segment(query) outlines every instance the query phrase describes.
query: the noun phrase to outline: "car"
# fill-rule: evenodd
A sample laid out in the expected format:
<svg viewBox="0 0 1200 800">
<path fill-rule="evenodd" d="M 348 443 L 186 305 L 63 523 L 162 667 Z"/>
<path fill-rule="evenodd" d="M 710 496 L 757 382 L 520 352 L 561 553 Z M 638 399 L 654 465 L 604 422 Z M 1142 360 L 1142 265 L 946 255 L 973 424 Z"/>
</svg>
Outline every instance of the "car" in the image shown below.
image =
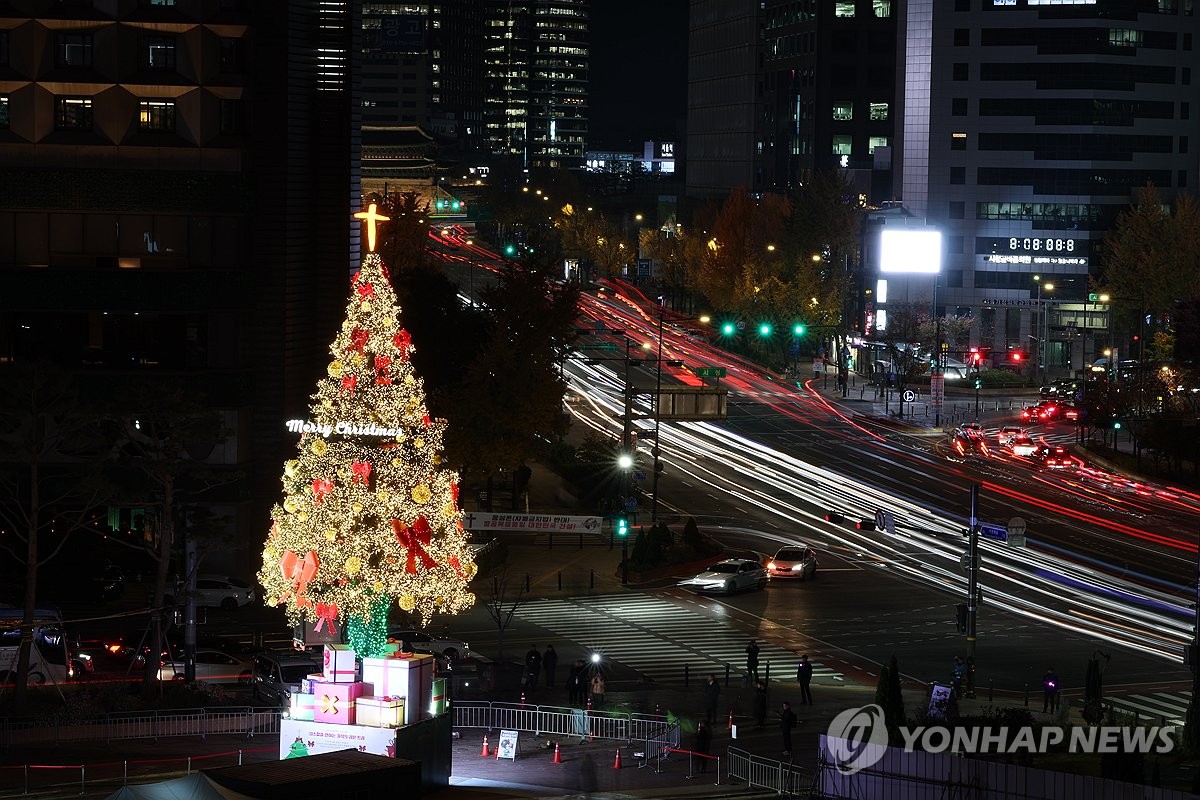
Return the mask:
<svg viewBox="0 0 1200 800">
<path fill-rule="evenodd" d="M 1000 447 L 1006 448 L 1010 448 L 1015 440 L 1023 434 L 1027 435 L 1024 429 L 1018 426 L 1002 426 L 997 433 L 997 442 Z"/>
<path fill-rule="evenodd" d="M 197 648 L 195 655 L 195 679 L 206 683 L 250 685 L 253 678 L 253 662 L 224 652 L 220 650 L 208 648 Z M 185 676 L 185 662 L 181 657 L 176 660 L 166 660 L 159 666 L 158 680 L 183 680 Z"/>
<path fill-rule="evenodd" d="M 259 654 L 253 658 L 252 693 L 255 700 L 260 701 L 283 708 L 288 706 L 292 694 L 300 691 L 300 685 L 304 678 L 311 674 L 322 673 L 324 668 L 320 658 L 305 652 L 268 652 Z"/>
<path fill-rule="evenodd" d="M 228 612 L 252 603 L 256 596 L 254 588 L 247 582 L 234 577 L 208 574 L 197 575 L 195 597 L 197 606 L 208 607 L 218 607 Z M 175 595 L 168 594 L 164 600 L 167 605 L 174 605 L 176 598 L 182 601 L 184 594 L 184 586 L 178 584 Z"/>
<path fill-rule="evenodd" d="M 752 559 L 730 558 L 709 565 L 701 572 L 692 578 L 682 581 L 677 585 L 703 593 L 707 592 L 729 594 L 738 591 L 750 589 L 762 589 L 766 587 L 769 577 L 766 569 L 759 562 Z"/>
<path fill-rule="evenodd" d="M 982 428 L 976 423 L 967 423 L 954 429 L 951 435 L 952 443 L 956 451 L 961 455 L 966 455 L 972 453 L 979 453 L 986 456 L 988 452 L 986 436 Z"/>
<path fill-rule="evenodd" d="M 808 579 L 815 577 L 819 564 L 814 550 L 809 546 L 802 544 L 783 546 L 768 563 L 766 567 L 769 577 Z"/>
<path fill-rule="evenodd" d="M 406 644 L 408 649 L 413 652 L 444 656 L 451 662 L 470 658 L 474 659 L 479 658 L 478 654 L 474 653 L 466 642 L 447 636 L 435 636 L 426 631 L 413 628 L 394 627 L 389 629 L 387 638 Z"/>
<path fill-rule="evenodd" d="M 1033 455 L 1037 452 L 1039 446 L 1028 433 L 1023 431 L 1010 442 L 1008 447 L 1015 456 L 1024 457 L 1029 457 Z"/>
<path fill-rule="evenodd" d="M 1072 469 L 1078 466 L 1078 461 L 1065 446 L 1057 445 L 1041 445 L 1036 449 L 1031 458 L 1039 463 L 1042 468 L 1055 470 Z"/>
</svg>

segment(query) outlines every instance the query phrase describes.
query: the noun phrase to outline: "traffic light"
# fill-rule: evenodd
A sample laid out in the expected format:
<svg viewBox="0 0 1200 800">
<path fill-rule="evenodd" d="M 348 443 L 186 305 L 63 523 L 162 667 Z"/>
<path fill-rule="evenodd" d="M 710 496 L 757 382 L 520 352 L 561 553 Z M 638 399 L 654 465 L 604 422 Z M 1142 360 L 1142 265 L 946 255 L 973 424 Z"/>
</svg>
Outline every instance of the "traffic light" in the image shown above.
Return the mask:
<svg viewBox="0 0 1200 800">
<path fill-rule="evenodd" d="M 736 326 L 731 322 L 726 322 L 721 325 L 721 334 L 724 336 L 733 336 L 736 330 Z"/>
<path fill-rule="evenodd" d="M 1024 358 L 1024 353 L 1019 350 L 1013 350 L 1009 352 L 1009 357 L 1012 362 L 1018 364 L 1022 362 Z"/>
<path fill-rule="evenodd" d="M 793 332 L 794 336 L 798 337 L 802 337 L 805 332 L 805 327 L 802 323 L 798 323 L 793 326 Z"/>
<path fill-rule="evenodd" d="M 981 390 L 983 383 L 982 378 L 978 377 L 974 377 L 974 388 L 977 390 Z"/>
<path fill-rule="evenodd" d="M 760 324 L 759 329 L 759 335 L 763 337 L 769 337 L 771 334 L 773 329 L 770 323 L 764 323 L 766 322 Z"/>
<path fill-rule="evenodd" d="M 515 245 L 509 243 L 504 246 L 504 255 L 511 257 L 516 253 L 516 249 Z"/>
<path fill-rule="evenodd" d="M 624 516 L 616 517 L 615 524 L 615 529 L 617 537 L 627 537 L 629 528 L 628 518 Z"/>
<path fill-rule="evenodd" d="M 968 631 L 968 608 L 967 604 L 956 604 L 956 624 L 959 633 L 966 634 Z"/>
</svg>

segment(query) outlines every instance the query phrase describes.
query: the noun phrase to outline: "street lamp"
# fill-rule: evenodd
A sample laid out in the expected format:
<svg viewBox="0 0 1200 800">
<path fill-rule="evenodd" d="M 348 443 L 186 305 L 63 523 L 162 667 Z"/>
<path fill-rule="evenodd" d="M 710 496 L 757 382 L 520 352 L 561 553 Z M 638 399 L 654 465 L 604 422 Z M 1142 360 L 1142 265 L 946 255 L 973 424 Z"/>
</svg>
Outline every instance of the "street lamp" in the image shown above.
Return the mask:
<svg viewBox="0 0 1200 800">
<path fill-rule="evenodd" d="M 1043 288 L 1048 292 L 1053 291 L 1055 287 L 1053 283 L 1049 282 L 1042 283 L 1040 275 L 1033 275 L 1034 279 L 1037 283 L 1037 306 L 1042 317 L 1043 334 L 1039 342 L 1039 350 L 1042 367 L 1042 385 L 1047 384 L 1048 354 L 1049 316 L 1046 309 L 1042 304 L 1042 292 Z"/>
</svg>

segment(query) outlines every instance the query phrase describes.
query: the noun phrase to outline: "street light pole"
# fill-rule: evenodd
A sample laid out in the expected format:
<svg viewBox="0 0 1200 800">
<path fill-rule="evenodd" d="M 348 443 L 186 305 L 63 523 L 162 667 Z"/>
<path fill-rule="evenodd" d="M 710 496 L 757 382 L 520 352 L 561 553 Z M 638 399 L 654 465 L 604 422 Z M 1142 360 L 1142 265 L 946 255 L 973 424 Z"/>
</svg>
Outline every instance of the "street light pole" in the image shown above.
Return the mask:
<svg viewBox="0 0 1200 800">
<path fill-rule="evenodd" d="M 1037 307 L 1042 317 L 1042 336 L 1039 341 L 1039 351 L 1042 369 L 1042 385 L 1046 385 L 1047 379 L 1049 350 L 1048 345 L 1049 319 L 1047 308 L 1042 301 L 1042 294 L 1043 284 L 1039 275 L 1033 275 L 1034 279 L 1037 283 Z M 1053 283 L 1046 282 L 1043 287 L 1049 292 L 1055 288 Z"/>
<path fill-rule="evenodd" d="M 653 460 L 651 526 L 655 526 L 657 519 L 659 471 L 660 467 L 660 401 L 662 382 L 662 345 L 664 308 L 660 300 L 658 318 L 658 334 L 656 368 L 656 388 L 654 400 L 654 409 L 655 431 L 653 448 L 652 452 Z"/>
</svg>

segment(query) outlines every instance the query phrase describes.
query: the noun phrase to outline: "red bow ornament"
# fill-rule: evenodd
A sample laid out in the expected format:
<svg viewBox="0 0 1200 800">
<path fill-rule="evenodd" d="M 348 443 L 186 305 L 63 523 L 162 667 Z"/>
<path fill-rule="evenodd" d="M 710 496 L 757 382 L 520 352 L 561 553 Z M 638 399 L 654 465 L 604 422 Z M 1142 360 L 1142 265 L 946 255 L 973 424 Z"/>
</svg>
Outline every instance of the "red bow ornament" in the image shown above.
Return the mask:
<svg viewBox="0 0 1200 800">
<path fill-rule="evenodd" d="M 400 329 L 402 330 L 393 337 L 393 344 L 400 352 L 400 358 L 402 362 L 407 361 L 409 349 L 411 348 L 411 337 L 406 329 Z"/>
<path fill-rule="evenodd" d="M 311 486 L 314 496 L 314 507 L 319 507 L 322 503 L 326 495 L 332 492 L 334 485 L 332 480 L 318 478 L 313 480 Z"/>
<path fill-rule="evenodd" d="M 338 608 L 336 603 L 327 603 L 318 602 L 316 605 L 316 611 L 317 621 L 313 631 L 321 631 L 324 625 L 328 622 L 328 634 L 337 636 L 336 621 L 338 614 Z"/>
<path fill-rule="evenodd" d="M 373 284 L 364 282 L 357 286 L 356 289 L 357 293 L 362 300 L 373 299 L 375 295 Z"/>
<path fill-rule="evenodd" d="M 364 486 L 368 486 L 372 466 L 370 462 L 358 461 L 353 461 L 351 465 L 352 483 L 358 483 Z"/>
<path fill-rule="evenodd" d="M 343 393 L 353 394 L 357 381 L 357 377 L 354 375 L 345 375 L 341 381 L 341 386 Z"/>
<path fill-rule="evenodd" d="M 458 556 L 452 556 L 447 562 L 456 572 L 460 577 L 466 579 L 466 576 L 463 570 Z"/>
<path fill-rule="evenodd" d="M 380 385 L 391 385 L 392 379 L 387 373 L 391 365 L 392 357 L 379 355 L 375 357 L 374 362 L 376 374 L 375 384 Z"/>
<path fill-rule="evenodd" d="M 431 417 L 426 413 L 423 417 L 423 423 L 424 427 L 428 428 L 431 423 Z"/>
<path fill-rule="evenodd" d="M 395 536 L 400 544 L 407 549 L 406 573 L 416 574 L 416 558 L 420 558 L 422 566 L 427 569 L 436 566 L 437 562 L 425 551 L 424 546 L 430 544 L 432 531 L 424 515 L 416 519 L 411 527 L 399 520 L 393 519 L 391 522 Z"/>
<path fill-rule="evenodd" d="M 459 497 L 459 485 L 456 483 L 450 485 L 451 492 L 453 501 L 457 504 Z"/>
<path fill-rule="evenodd" d="M 279 604 L 285 602 L 289 595 L 294 591 L 297 606 L 311 606 L 312 602 L 304 595 L 307 585 L 316 574 L 319 568 L 319 559 L 316 552 L 311 550 L 302 557 L 289 550 L 284 552 L 280 558 L 280 568 L 282 577 L 289 582 L 289 588 L 283 592 L 279 600 Z"/>
<path fill-rule="evenodd" d="M 355 351 L 362 354 L 368 342 L 369 336 L 369 331 L 356 327 L 352 330 L 350 343 L 346 349 L 351 351 Z"/>
</svg>

